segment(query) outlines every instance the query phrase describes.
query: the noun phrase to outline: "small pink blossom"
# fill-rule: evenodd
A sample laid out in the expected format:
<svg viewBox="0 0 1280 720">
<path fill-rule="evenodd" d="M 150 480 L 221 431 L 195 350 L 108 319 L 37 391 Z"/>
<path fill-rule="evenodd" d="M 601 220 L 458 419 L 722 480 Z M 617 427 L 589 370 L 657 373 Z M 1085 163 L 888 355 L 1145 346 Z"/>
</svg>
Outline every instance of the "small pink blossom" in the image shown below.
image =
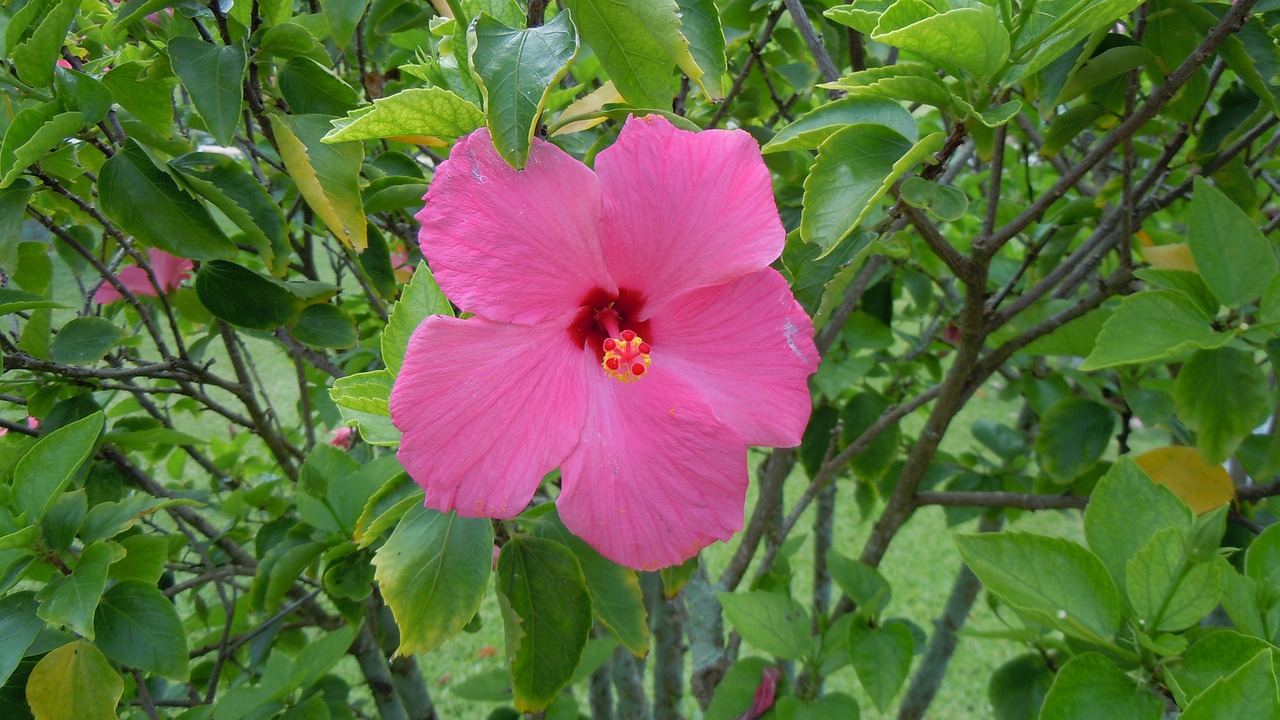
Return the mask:
<svg viewBox="0 0 1280 720">
<path fill-rule="evenodd" d="M 177 287 L 190 273 L 194 266 L 191 260 L 174 256 L 162 250 L 151 248 L 148 252 L 149 262 L 161 291 L 167 292 Z M 135 265 L 121 268 L 117 274 L 119 281 L 136 296 L 157 296 L 161 293 L 151 282 L 143 268 Z M 106 304 L 124 299 L 122 295 L 111 283 L 103 283 L 93 297 L 95 303 Z"/>
<path fill-rule="evenodd" d="M 56 60 L 55 66 L 67 69 L 72 69 L 73 67 L 70 62 L 62 58 Z"/>
<path fill-rule="evenodd" d="M 747 712 L 739 716 L 736 720 L 757 720 L 774 706 L 777 686 L 781 677 L 781 670 L 775 666 L 766 666 L 763 671 L 761 680 L 754 694 L 752 705 Z"/>
<path fill-rule="evenodd" d="M 345 451 L 349 451 L 354 446 L 356 435 L 355 428 L 346 426 L 333 430 L 328 445 Z"/>
<path fill-rule="evenodd" d="M 405 249 L 397 249 L 390 253 L 393 272 L 396 278 L 402 282 L 407 281 L 412 275 L 416 269 L 416 265 L 410 260 L 409 250 Z"/>
<path fill-rule="evenodd" d="M 432 181 L 420 219 L 420 245 L 446 295 L 472 318 L 428 317 L 415 331 L 390 398 L 392 421 L 404 433 L 397 457 L 424 490 L 426 506 L 470 517 L 512 518 L 526 507 L 547 471 L 560 467 L 559 515 L 570 530 L 616 563 L 648 570 L 680 563 L 715 540 L 726 540 L 741 528 L 748 480 L 746 448 L 750 445 L 798 446 L 812 407 L 806 379 L 818 367 L 812 325 L 781 276 L 768 266 L 782 251 L 785 234 L 772 195 L 771 180 L 755 141 L 744 131 L 687 132 L 653 116 L 628 119 L 617 141 L 597 156 L 594 171 L 551 144 L 535 140 L 525 169 L 516 172 L 498 156 L 485 128 L 461 139 Z"/>
</svg>

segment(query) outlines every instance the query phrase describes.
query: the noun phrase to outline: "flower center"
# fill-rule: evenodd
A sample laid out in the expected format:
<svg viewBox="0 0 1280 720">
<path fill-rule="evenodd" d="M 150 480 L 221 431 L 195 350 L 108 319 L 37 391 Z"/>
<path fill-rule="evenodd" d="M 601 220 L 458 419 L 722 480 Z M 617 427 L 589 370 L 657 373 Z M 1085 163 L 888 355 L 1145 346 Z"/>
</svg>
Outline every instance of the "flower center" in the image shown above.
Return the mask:
<svg viewBox="0 0 1280 720">
<path fill-rule="evenodd" d="M 632 382 L 640 378 L 647 370 L 651 362 L 651 346 L 631 330 L 622 330 L 618 337 L 611 337 L 605 340 L 602 346 L 604 353 L 601 364 L 607 375 L 621 382 Z"/>
</svg>

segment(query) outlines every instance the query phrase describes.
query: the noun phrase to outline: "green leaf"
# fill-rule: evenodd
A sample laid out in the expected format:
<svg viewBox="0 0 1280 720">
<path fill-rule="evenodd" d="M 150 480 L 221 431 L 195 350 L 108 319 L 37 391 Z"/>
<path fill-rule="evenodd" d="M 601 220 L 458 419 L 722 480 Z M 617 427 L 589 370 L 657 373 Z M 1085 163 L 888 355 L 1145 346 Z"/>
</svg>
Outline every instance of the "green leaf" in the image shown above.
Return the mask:
<svg viewBox="0 0 1280 720">
<path fill-rule="evenodd" d="M 174 604 L 154 585 L 138 580 L 125 580 L 115 584 L 103 594 L 95 615 L 94 625 L 97 645 L 108 656 L 124 665 L 175 680 L 185 680 L 188 675 L 188 651 L 186 633 Z"/>
<path fill-rule="evenodd" d="M 1029 13 L 1011 55 L 1020 64 L 1005 80 L 1010 82 L 1025 75 L 1030 75 L 1045 67 L 1095 32 L 1109 26 L 1141 5 L 1143 0 L 1038 0 L 1034 12 Z"/>
<path fill-rule="evenodd" d="M 358 340 L 356 322 L 353 316 L 339 306 L 325 303 L 309 305 L 303 309 L 292 329 L 293 336 L 299 341 L 312 347 L 332 349 L 352 348 Z"/>
<path fill-rule="evenodd" d="M 819 147 L 825 139 L 848 125 L 865 124 L 884 125 L 913 143 L 918 137 L 918 129 L 915 118 L 898 102 L 888 98 L 851 96 L 818 107 L 785 126 L 767 143 L 762 148 L 762 154 L 790 150 L 807 150 Z"/>
<path fill-rule="evenodd" d="M 13 498 L 19 510 L 26 513 L 28 522 L 38 522 L 54 498 L 65 489 L 81 466 L 91 456 L 103 427 L 104 416 L 99 412 L 71 423 L 43 436 L 17 464 L 14 475 Z"/>
<path fill-rule="evenodd" d="M 1159 720 L 1163 716 L 1164 704 L 1159 698 L 1140 685 L 1106 656 L 1093 652 L 1087 652 L 1073 658 L 1060 669 L 1045 698 L 1039 720 Z"/>
<path fill-rule="evenodd" d="M 258 45 L 258 52 L 287 60 L 299 56 L 308 55 L 319 47 L 319 43 L 309 30 L 298 23 L 286 21 L 273 25 L 263 33 Z"/>
<path fill-rule="evenodd" d="M 299 56 L 291 59 L 278 69 L 276 81 L 283 96 L 295 114 L 316 114 L 334 118 L 354 109 L 360 101 L 354 89 L 328 69 L 309 57 Z"/>
<path fill-rule="evenodd" d="M 762 681 L 763 673 L 770 664 L 765 658 L 750 656 L 739 658 L 728 670 L 720 683 L 716 686 L 713 698 L 704 716 L 704 720 L 740 720 L 752 706 L 754 694 Z"/>
<path fill-rule="evenodd" d="M 759 649 L 783 659 L 793 660 L 808 656 L 813 650 L 809 618 L 803 607 L 796 601 L 782 594 L 763 591 L 717 592 L 717 596 L 729 621 L 746 642 Z"/>
<path fill-rule="evenodd" d="M 244 233 L 275 276 L 283 276 L 286 272 L 291 251 L 287 236 L 287 227 L 283 212 L 262 184 L 238 163 L 227 156 L 214 153 L 196 152 L 183 155 L 170 161 L 168 166 L 179 173 L 182 181 L 196 193 L 219 209 Z"/>
<path fill-rule="evenodd" d="M 846 557 L 833 551 L 828 556 L 829 570 L 832 578 L 837 584 L 856 604 L 860 612 L 866 612 L 875 618 L 887 606 L 892 594 L 890 585 L 877 570 L 864 563 Z"/>
<path fill-rule="evenodd" d="M 513 538 L 502 548 L 497 569 L 497 584 L 504 623 L 509 666 L 512 677 L 515 707 L 520 711 L 532 712 L 544 709 L 570 680 L 579 662 L 590 632 L 592 615 L 591 600 L 579 564 L 569 550 L 553 541 L 525 536 Z"/>
<path fill-rule="evenodd" d="M 891 407 L 888 399 L 875 392 L 871 391 L 855 394 L 841 410 L 841 419 L 844 425 L 840 445 L 846 446 L 852 443 L 878 420 Z M 901 432 L 898 425 L 894 424 L 874 438 L 865 450 L 854 455 L 850 462 L 852 467 L 859 477 L 869 481 L 879 479 L 888 469 L 897 455 Z"/>
<path fill-rule="evenodd" d="M 539 518 L 534 528 L 534 536 L 554 540 L 572 552 L 582 571 L 594 614 L 605 627 L 636 656 L 645 657 L 649 648 L 649 631 L 643 597 L 635 571 L 608 560 L 567 529 L 557 515 L 553 513 Z"/>
<path fill-rule="evenodd" d="M 216 260 L 202 265 L 196 277 L 196 292 L 201 302 L 214 316 L 233 324 L 257 330 L 271 330 L 294 321 L 302 310 L 302 300 L 278 281 L 231 262 Z"/>
<path fill-rule="evenodd" d="M 104 119 L 111 108 L 113 103 L 111 92 L 101 81 L 88 74 L 72 69 L 56 67 L 54 80 L 56 95 L 61 106 L 68 111 L 78 111 L 83 114 L 85 124 L 93 125 Z"/>
<path fill-rule="evenodd" d="M 700 70 L 699 76 L 694 79 L 710 100 L 718 101 L 724 97 L 724 77 L 727 72 L 726 42 L 720 19 L 720 12 L 713 0 L 675 0 L 679 6 L 680 33 L 688 40 L 688 50 L 694 62 Z"/>
<path fill-rule="evenodd" d="M 345 376 L 336 380 L 330 390 L 330 397 L 337 405 L 368 413 L 389 417 L 388 399 L 394 382 L 394 376 L 387 370 L 378 370 Z"/>
<path fill-rule="evenodd" d="M 340 49 L 345 50 L 350 44 L 359 22 L 371 0 L 320 0 L 321 10 L 329 26 L 331 38 Z"/>
<path fill-rule="evenodd" d="M 960 68 L 980 77 L 989 76 L 1001 67 L 1009 57 L 1010 39 L 993 7 L 980 4 L 939 13 L 923 0 L 899 0 L 882 15 L 876 29 L 870 35 L 872 40 L 902 49 L 931 60 L 946 68 Z"/>
<path fill-rule="evenodd" d="M 1219 629 L 1201 637 L 1183 654 L 1182 661 L 1167 668 L 1166 672 L 1172 680 L 1169 684 L 1180 707 L 1184 707 L 1217 681 L 1227 677 L 1241 667 L 1241 659 L 1254 657 L 1271 646 L 1265 640 L 1241 634 L 1233 630 Z"/>
<path fill-rule="evenodd" d="M 885 125 L 860 123 L 847 126 L 828 137 L 819 147 L 818 156 L 805 182 L 801 228 L 801 238 L 829 250 L 860 224 L 893 182 L 921 157 L 940 146 L 941 134 L 933 134 L 913 146 L 908 139 Z"/>
<path fill-rule="evenodd" d="M 152 585 L 156 585 L 164 570 L 164 563 L 168 558 L 169 542 L 166 536 L 137 534 L 129 536 L 118 541 L 120 546 L 126 550 L 126 556 L 112 564 L 107 577 L 114 580 L 140 580 Z"/>
<path fill-rule="evenodd" d="M 81 488 L 60 495 L 52 502 L 41 520 L 39 528 L 45 544 L 54 551 L 63 552 L 70 547 L 85 518 L 87 511 L 87 495 L 85 490 Z"/>
<path fill-rule="evenodd" d="M 957 221 L 965 215 L 969 205 L 968 197 L 963 190 L 953 186 L 934 183 L 918 177 L 905 179 L 901 186 L 901 197 L 907 204 L 924 209 L 939 219 L 948 222 Z"/>
<path fill-rule="evenodd" d="M 52 82 L 57 58 L 80 4 L 79 0 L 59 0 L 51 3 L 32 4 L 39 8 L 38 16 L 25 19 L 30 25 L 28 30 L 21 30 L 21 22 L 15 24 L 25 37 L 21 42 L 7 41 L 9 53 L 18 76 L 23 82 L 35 87 L 48 87 Z"/>
<path fill-rule="evenodd" d="M 332 121 L 333 127 L 321 140 L 326 143 L 332 143 L 373 139 L 430 137 L 448 139 L 456 139 L 485 124 L 485 116 L 474 104 L 449 90 L 437 87 L 407 89 L 386 97 L 374 100 L 372 104 L 349 112 L 346 118 Z"/>
<path fill-rule="evenodd" d="M 849 641 L 850 659 L 860 681 L 878 708 L 883 712 L 887 709 L 905 681 L 909 672 L 915 644 L 910 628 L 901 621 L 890 621 L 876 628 L 868 628 L 855 622 L 852 626 Z"/>
<path fill-rule="evenodd" d="M 26 696 L 36 720 L 117 720 L 116 706 L 123 694 L 124 682 L 99 649 L 86 640 L 77 640 L 52 651 L 43 657 L 32 671 L 27 683 Z"/>
<path fill-rule="evenodd" d="M 1218 564 L 1209 562 L 1193 563 L 1187 556 L 1187 536 L 1181 529 L 1172 527 L 1158 532 L 1129 562 L 1127 568 L 1127 582 L 1128 596 L 1140 624 L 1146 633 L 1153 635 L 1159 631 L 1180 631 L 1196 623 L 1218 605 L 1221 595 Z"/>
<path fill-rule="evenodd" d="M 965 561 L 988 589 L 1036 621 L 1065 633 L 1094 642 L 1108 642 L 1120 627 L 1120 601 L 1116 586 L 1099 558 L 1080 545 L 1069 540 L 1026 533 L 1003 532 L 955 536 L 955 540 Z"/>
<path fill-rule="evenodd" d="M 796 696 L 786 696 L 778 699 L 774 706 L 774 710 L 777 720 L 860 720 L 860 708 L 855 698 L 840 692 L 829 692 L 814 700 L 804 700 Z"/>
<path fill-rule="evenodd" d="M 40 308 L 64 308 L 68 306 L 49 299 L 37 294 L 11 288 L 0 288 L 0 315 Z"/>
<path fill-rule="evenodd" d="M 850 4 L 833 7 L 824 12 L 824 16 L 837 23 L 851 27 L 865 35 L 870 35 L 876 28 L 883 13 L 893 4 L 895 0 L 855 0 Z"/>
<path fill-rule="evenodd" d="M 91 363 L 102 359 L 104 355 L 122 341 L 127 335 L 125 331 L 109 321 L 98 317 L 79 317 L 70 321 L 60 329 L 50 346 L 51 359 L 60 363 Z"/>
<path fill-rule="evenodd" d="M 114 100 L 149 129 L 164 139 L 172 136 L 174 113 L 172 97 L 172 89 L 167 81 L 166 76 L 154 71 L 152 64 L 135 61 L 119 64 L 100 78 L 111 92 Z"/>
<path fill-rule="evenodd" d="M 391 536 L 375 555 L 376 579 L 400 629 L 399 655 L 428 652 L 459 632 L 478 611 L 488 580 L 492 563 L 493 533 L 491 523 L 485 518 L 463 518 L 418 506 L 405 514 Z"/>
<path fill-rule="evenodd" d="M 432 315 L 454 316 L 453 309 L 436 282 L 430 270 L 424 262 L 419 262 L 414 274 L 403 290 L 400 298 L 393 307 L 386 327 L 381 337 L 381 349 L 383 361 L 392 377 L 398 373 L 402 365 L 409 341 L 413 333 L 424 319 Z"/>
<path fill-rule="evenodd" d="M 109 565 L 115 560 L 115 551 L 109 544 L 97 542 L 84 549 L 75 568 L 70 575 L 56 577 L 36 594 L 41 603 L 38 613 L 41 618 L 56 625 L 65 625 L 75 632 L 91 640 L 95 636 L 93 622 L 94 613 L 104 590 Z"/>
<path fill-rule="evenodd" d="M 553 87 L 565 74 L 578 49 L 577 38 L 568 12 L 561 12 L 550 22 L 540 27 L 522 30 L 509 27 L 487 15 L 481 15 L 475 26 L 475 45 L 471 52 L 471 61 L 476 75 L 481 79 L 488 125 L 496 150 L 511 166 L 520 169 L 525 165 L 539 118 Z"/>
<path fill-rule="evenodd" d="M 82 541 L 87 543 L 95 540 L 111 538 L 129 529 L 141 518 L 158 509 L 174 506 L 191 506 L 200 505 L 197 501 L 190 499 L 164 499 L 138 493 L 116 502 L 101 502 L 90 509 L 81 527 L 79 534 Z"/>
<path fill-rule="evenodd" d="M 1225 305 L 1236 308 L 1259 298 L 1278 271 L 1275 251 L 1254 222 L 1224 194 L 1197 175 L 1194 184 L 1194 193 L 1188 210 L 1187 241 L 1200 274 L 1214 295 Z"/>
<path fill-rule="evenodd" d="M 243 40 L 231 45 L 216 45 L 193 38 L 178 36 L 171 39 L 168 46 L 172 68 L 187 90 L 197 111 L 204 120 L 209 132 L 219 144 L 225 147 L 232 145 L 237 125 L 240 120 L 243 97 L 243 84 L 247 68 L 247 56 Z"/>
<path fill-rule="evenodd" d="M 363 209 L 359 187 L 359 178 L 363 157 L 363 145 L 358 143 L 324 144 L 321 140 L 330 128 L 330 119 L 320 115 L 273 115 L 282 159 L 304 199 L 335 237 L 360 253 L 367 247 L 367 220 Z"/>
<path fill-rule="evenodd" d="M 1075 71 L 1052 104 L 1059 105 L 1066 103 L 1094 88 L 1116 79 L 1134 70 L 1156 62 L 1156 57 L 1150 50 L 1139 45 L 1122 45 L 1111 47 L 1093 56 Z"/>
<path fill-rule="evenodd" d="M 680 21 L 674 0 L 659 0 L 646 9 L 645 3 L 632 0 L 568 0 L 566 4 L 583 39 L 591 48 L 622 96 L 633 106 L 669 108 L 675 95 L 674 58 L 670 50 L 675 50 L 683 39 L 679 32 Z"/>
<path fill-rule="evenodd" d="M 1109 445 L 1116 426 L 1114 413 L 1106 406 L 1095 401 L 1079 397 L 1069 397 L 1055 404 L 1042 415 L 1036 448 L 1041 468 L 1057 482 L 1069 483 L 1099 460 Z"/>
<path fill-rule="evenodd" d="M 1005 663 L 993 672 L 988 687 L 988 695 L 992 703 L 995 720 L 1038 720 L 1043 701 L 1056 675 L 1046 664 L 1045 659 L 1039 654 L 1020 655 Z"/>
<path fill-rule="evenodd" d="M 361 548 L 366 547 L 378 539 L 384 531 L 395 526 L 406 512 L 416 505 L 421 505 L 423 501 L 423 491 L 403 472 L 392 477 L 367 500 L 354 526 L 353 538 Z"/>
<path fill-rule="evenodd" d="M 4 133 L 3 141 L 0 145 L 0 188 L 7 188 L 31 166 L 65 140 L 75 135 L 86 124 L 82 112 L 69 112 L 53 115 L 42 108 L 26 108 L 15 116 Z"/>
<path fill-rule="evenodd" d="M 1210 686 L 1186 707 L 1181 716 L 1181 720 L 1266 720 L 1280 716 L 1280 695 L 1278 691 L 1272 650 L 1264 650 L 1242 665 L 1234 673 Z"/>
<path fill-rule="evenodd" d="M 130 138 L 125 146 L 103 164 L 98 180 L 99 201 L 102 211 L 122 228 L 147 244 L 178 256 L 200 260 L 211 260 L 235 256 L 237 250 L 234 244 L 225 236 L 204 206 L 181 190 L 170 176 L 158 167 L 138 143 Z"/>
<path fill-rule="evenodd" d="M 1180 293 L 1161 290 L 1140 292 L 1126 297 L 1104 325 L 1093 350 L 1081 366 L 1081 370 L 1090 371 L 1118 365 L 1151 362 L 1167 359 L 1193 349 L 1211 349 L 1224 345 L 1232 339 L 1232 334 L 1216 332 L 1210 324 L 1210 320 L 1193 300 Z"/>
<path fill-rule="evenodd" d="M 3 687 L 25 654 L 28 648 L 45 625 L 44 621 L 37 616 L 38 603 L 33 592 L 22 591 L 13 593 L 0 598 L 0 687 Z"/>
<path fill-rule="evenodd" d="M 1187 534 L 1191 531 L 1195 517 L 1191 509 L 1168 488 L 1154 482 L 1128 457 L 1121 457 L 1095 486 L 1084 515 L 1084 530 L 1089 546 L 1102 561 L 1121 590 L 1125 589 L 1128 563 L 1146 544 L 1148 539 L 1165 529 L 1175 528 Z"/>
<path fill-rule="evenodd" d="M 1178 414 L 1188 427 L 1196 432 L 1196 445 L 1209 463 L 1221 463 L 1233 454 L 1245 437 L 1267 418 L 1270 405 L 1267 378 L 1247 352 L 1230 347 L 1195 352 L 1182 366 L 1174 386 L 1174 399 Z"/>
</svg>

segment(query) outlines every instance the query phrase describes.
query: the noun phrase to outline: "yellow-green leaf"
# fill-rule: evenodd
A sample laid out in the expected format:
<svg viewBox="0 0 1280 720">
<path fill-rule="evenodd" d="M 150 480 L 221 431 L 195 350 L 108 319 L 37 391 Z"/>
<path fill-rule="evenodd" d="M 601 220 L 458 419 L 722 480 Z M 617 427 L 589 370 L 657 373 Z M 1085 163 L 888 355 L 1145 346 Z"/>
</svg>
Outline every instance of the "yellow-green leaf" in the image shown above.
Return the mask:
<svg viewBox="0 0 1280 720">
<path fill-rule="evenodd" d="M 1169 488 L 1199 515 L 1235 499 L 1235 489 L 1229 475 L 1221 466 L 1209 464 L 1195 448 L 1183 446 L 1172 446 L 1151 450 L 1135 457 L 1135 462 L 1156 482 Z"/>
<path fill-rule="evenodd" d="M 51 651 L 35 666 L 28 680 L 26 690 L 27 701 L 35 720 L 117 720 L 116 706 L 123 694 L 124 682 L 105 657 L 94 645 L 84 640 L 78 640 Z"/>
</svg>

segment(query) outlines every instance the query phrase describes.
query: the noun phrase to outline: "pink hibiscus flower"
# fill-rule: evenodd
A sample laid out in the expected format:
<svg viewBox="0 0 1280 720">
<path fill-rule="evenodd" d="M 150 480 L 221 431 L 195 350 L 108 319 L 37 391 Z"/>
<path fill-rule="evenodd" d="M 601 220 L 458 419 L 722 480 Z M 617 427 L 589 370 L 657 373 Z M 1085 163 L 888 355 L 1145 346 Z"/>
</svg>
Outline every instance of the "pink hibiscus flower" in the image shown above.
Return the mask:
<svg viewBox="0 0 1280 720">
<path fill-rule="evenodd" d="M 174 256 L 162 250 L 151 248 L 148 252 L 149 262 L 156 279 L 164 293 L 174 289 L 188 276 L 193 268 L 193 264 L 191 260 Z M 157 288 L 151 283 L 144 269 L 136 265 L 122 268 L 116 275 L 122 284 L 136 296 L 159 296 Z M 110 283 L 103 283 L 93 297 L 94 302 L 101 304 L 108 304 L 124 298 Z"/>
<path fill-rule="evenodd" d="M 334 429 L 331 433 L 331 437 L 328 443 L 331 446 L 346 451 L 351 450 L 355 443 L 356 437 L 355 427 L 344 426 Z"/>
<path fill-rule="evenodd" d="M 806 380 L 818 365 L 812 325 L 780 275 L 768 266 L 782 251 L 784 235 L 759 147 L 745 131 L 680 131 L 660 117 L 630 118 L 615 144 L 598 155 L 594 172 L 552 144 L 535 140 L 526 169 L 514 171 L 498 156 L 484 128 L 460 140 L 434 177 L 421 214 L 420 244 L 442 290 L 472 318 L 429 317 L 416 329 L 390 397 L 391 420 L 404 433 L 397 457 L 426 492 L 426 506 L 471 517 L 511 518 L 526 508 L 545 473 L 561 468 L 560 516 L 569 529 L 616 563 L 648 570 L 682 562 L 713 541 L 728 539 L 741 528 L 747 486 L 747 445 L 797 446 L 812 408 Z"/>
</svg>

